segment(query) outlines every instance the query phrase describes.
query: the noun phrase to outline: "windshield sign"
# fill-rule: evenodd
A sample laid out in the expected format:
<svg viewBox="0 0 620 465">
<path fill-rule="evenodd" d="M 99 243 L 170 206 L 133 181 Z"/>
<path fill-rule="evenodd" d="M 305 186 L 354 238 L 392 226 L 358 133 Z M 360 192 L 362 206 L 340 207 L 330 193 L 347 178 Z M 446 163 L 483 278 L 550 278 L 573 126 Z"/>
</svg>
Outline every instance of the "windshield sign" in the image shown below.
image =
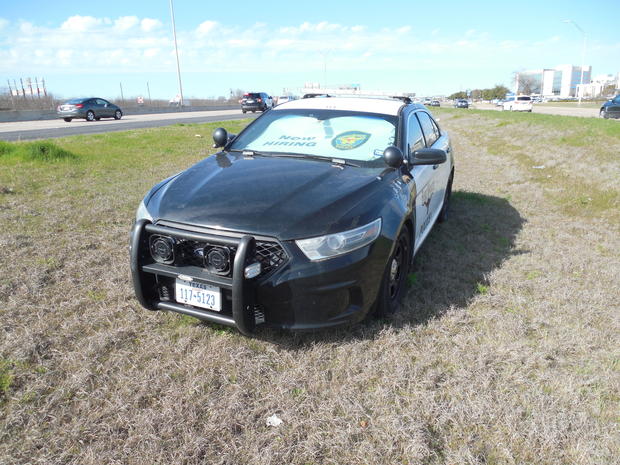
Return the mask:
<svg viewBox="0 0 620 465">
<path fill-rule="evenodd" d="M 373 165 L 376 160 L 383 164 L 382 158 L 384 149 L 395 144 L 396 116 L 329 110 L 281 110 L 267 113 L 253 124 L 233 142 L 231 149 L 276 153 L 289 153 L 343 159 Z"/>
</svg>

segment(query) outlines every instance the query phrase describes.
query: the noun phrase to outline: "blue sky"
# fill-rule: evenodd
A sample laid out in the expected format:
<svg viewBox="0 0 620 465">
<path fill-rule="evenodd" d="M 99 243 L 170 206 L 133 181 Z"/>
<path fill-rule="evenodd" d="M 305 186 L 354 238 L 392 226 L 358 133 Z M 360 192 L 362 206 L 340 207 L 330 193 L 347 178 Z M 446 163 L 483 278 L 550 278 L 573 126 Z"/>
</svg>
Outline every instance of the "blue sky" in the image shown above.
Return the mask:
<svg viewBox="0 0 620 465">
<path fill-rule="evenodd" d="M 308 82 L 336 85 L 359 83 L 366 90 L 406 91 L 424 95 L 439 95 L 467 89 L 490 87 L 497 83 L 511 85 L 513 71 L 581 63 L 582 34 L 572 25 L 561 21 L 572 18 L 588 33 L 586 64 L 593 66 L 593 76 L 620 72 L 619 0 L 579 1 L 450 1 L 437 2 L 403 1 L 364 2 L 316 0 L 312 2 L 216 2 L 176 0 L 174 4 L 185 98 L 227 95 L 231 88 L 280 94 L 284 88 L 297 88 Z M 103 2 L 23 0 L 4 3 L 0 11 L 0 91 L 9 79 L 44 77 L 49 90 L 59 97 L 94 95 L 117 99 L 121 81 L 125 97 L 145 95 L 147 81 L 153 98 L 171 98 L 178 92 L 168 0 L 108 1 Z"/>
</svg>

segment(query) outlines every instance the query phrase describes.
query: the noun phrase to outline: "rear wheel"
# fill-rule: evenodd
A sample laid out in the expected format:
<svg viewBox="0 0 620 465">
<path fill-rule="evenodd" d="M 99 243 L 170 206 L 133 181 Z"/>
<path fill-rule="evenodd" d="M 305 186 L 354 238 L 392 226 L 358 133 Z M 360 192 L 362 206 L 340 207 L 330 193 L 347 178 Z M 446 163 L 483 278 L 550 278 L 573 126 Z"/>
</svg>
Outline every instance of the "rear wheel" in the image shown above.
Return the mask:
<svg viewBox="0 0 620 465">
<path fill-rule="evenodd" d="M 122 114 L 121 110 L 116 110 L 114 114 L 114 119 L 116 120 L 120 120 L 122 118 Z"/>
<path fill-rule="evenodd" d="M 242 110 L 242 113 L 245 114 L 246 112 L 246 110 Z"/>
<path fill-rule="evenodd" d="M 72 120 L 72 118 L 66 117 L 64 118 L 63 118 L 65 122 L 71 122 Z"/>
<path fill-rule="evenodd" d="M 382 281 L 377 301 L 375 304 L 374 315 L 378 317 L 384 317 L 392 314 L 398 310 L 402 299 L 405 293 L 405 281 L 408 275 L 410 259 L 410 235 L 408 230 L 405 226 L 399 235 L 393 251 L 389 259 Z"/>
<path fill-rule="evenodd" d="M 86 120 L 89 121 L 94 121 L 95 119 L 95 115 L 93 111 L 89 110 L 86 115 Z"/>
</svg>

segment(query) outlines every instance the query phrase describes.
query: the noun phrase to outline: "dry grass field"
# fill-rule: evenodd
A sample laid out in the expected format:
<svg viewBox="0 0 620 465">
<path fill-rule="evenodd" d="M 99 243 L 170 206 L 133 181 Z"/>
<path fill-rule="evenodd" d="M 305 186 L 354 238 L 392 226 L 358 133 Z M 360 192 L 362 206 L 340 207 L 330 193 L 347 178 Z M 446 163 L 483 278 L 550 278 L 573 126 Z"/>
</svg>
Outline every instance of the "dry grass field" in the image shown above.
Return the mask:
<svg viewBox="0 0 620 465">
<path fill-rule="evenodd" d="M 151 185 L 207 155 L 213 125 L 186 125 L 30 143 L 0 145 L 0 464 L 261 464 L 325 465 L 329 464 L 618 464 L 620 445 L 620 122 L 542 115 L 441 109 L 435 112 L 452 135 L 456 156 L 455 194 L 449 221 L 435 228 L 416 259 L 403 309 L 390 319 L 314 334 L 294 334 L 263 330 L 250 340 L 234 331 L 175 314 L 145 311 L 136 303 L 129 279 L 128 234 L 138 202 Z M 269 428 L 265 420 L 276 413 L 284 423 Z M 237 130 L 241 123 L 225 123 Z"/>
</svg>

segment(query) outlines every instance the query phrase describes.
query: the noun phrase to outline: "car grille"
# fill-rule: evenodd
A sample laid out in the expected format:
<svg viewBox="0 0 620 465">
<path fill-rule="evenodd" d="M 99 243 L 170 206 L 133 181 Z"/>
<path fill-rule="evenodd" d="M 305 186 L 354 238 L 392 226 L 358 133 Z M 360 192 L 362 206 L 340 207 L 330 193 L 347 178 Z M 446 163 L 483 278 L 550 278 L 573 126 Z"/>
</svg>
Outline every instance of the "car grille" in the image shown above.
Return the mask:
<svg viewBox="0 0 620 465">
<path fill-rule="evenodd" d="M 175 266 L 194 266 L 207 268 L 204 258 L 205 254 L 213 248 L 228 249 L 228 253 L 230 261 L 225 271 L 217 274 L 231 277 L 236 249 L 234 246 L 225 246 L 220 244 L 201 241 L 181 239 L 177 239 L 175 244 L 174 263 Z M 279 243 L 274 241 L 256 240 L 255 256 L 255 260 L 261 263 L 261 277 L 270 274 L 288 261 L 288 255 Z"/>
</svg>

